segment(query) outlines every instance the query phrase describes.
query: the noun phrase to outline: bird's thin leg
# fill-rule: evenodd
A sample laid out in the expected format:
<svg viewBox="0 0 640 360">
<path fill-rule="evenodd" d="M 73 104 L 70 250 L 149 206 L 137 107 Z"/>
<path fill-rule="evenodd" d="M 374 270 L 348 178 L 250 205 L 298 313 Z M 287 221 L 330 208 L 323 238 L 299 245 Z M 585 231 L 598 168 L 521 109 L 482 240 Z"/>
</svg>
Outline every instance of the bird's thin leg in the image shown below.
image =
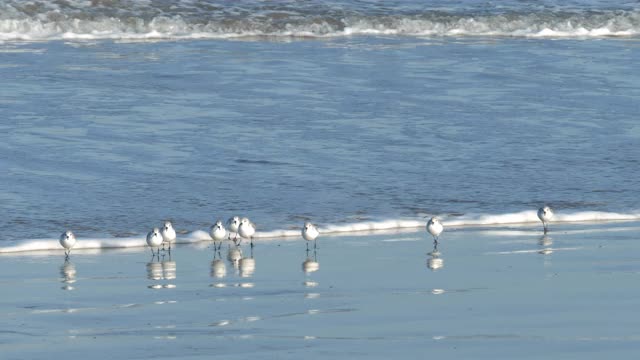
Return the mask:
<svg viewBox="0 0 640 360">
<path fill-rule="evenodd" d="M 306 242 L 306 248 L 307 254 L 309 251 L 309 244 L 310 243 Z"/>
<path fill-rule="evenodd" d="M 250 240 L 250 246 L 252 250 L 254 246 L 253 241 L 253 237 L 251 237 Z"/>
<path fill-rule="evenodd" d="M 318 249 L 317 248 L 317 240 L 314 240 L 314 250 Z"/>
</svg>

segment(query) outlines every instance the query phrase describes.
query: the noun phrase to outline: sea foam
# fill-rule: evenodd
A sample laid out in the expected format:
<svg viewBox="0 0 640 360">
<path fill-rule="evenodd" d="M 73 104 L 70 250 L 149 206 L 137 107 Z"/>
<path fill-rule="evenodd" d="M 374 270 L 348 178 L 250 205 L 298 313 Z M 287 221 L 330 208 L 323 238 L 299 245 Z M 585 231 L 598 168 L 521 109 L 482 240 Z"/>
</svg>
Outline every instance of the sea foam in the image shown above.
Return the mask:
<svg viewBox="0 0 640 360">
<path fill-rule="evenodd" d="M 517 12 L 505 13 L 465 13 L 434 11 L 385 15 L 354 11 L 345 13 L 329 9 L 282 11 L 265 11 L 256 9 L 245 16 L 238 16 L 231 8 L 213 12 L 202 9 L 190 11 L 139 6 L 128 9 L 111 9 L 100 7 L 81 7 L 63 8 L 43 6 L 39 9 L 28 11 L 19 7 L 5 6 L 0 17 L 0 41 L 94 40 L 99 39 L 138 40 L 220 39 L 260 37 L 264 38 L 317 38 L 374 35 L 445 37 L 528 37 L 577 38 L 622 37 L 637 36 L 640 32 L 640 10 L 566 11 Z"/>
<path fill-rule="evenodd" d="M 318 227 L 322 237 L 346 235 L 353 236 L 361 236 L 375 234 L 413 232 L 426 226 L 426 219 L 396 219 L 338 224 L 329 224 Z M 540 222 L 534 210 L 502 214 L 484 214 L 457 216 L 441 216 L 445 229 L 471 227 L 494 227 L 504 225 L 520 225 L 529 226 Z M 629 221 L 640 220 L 640 212 L 625 213 L 590 211 L 567 213 L 556 213 L 551 223 L 609 222 L 614 221 Z M 72 252 L 80 250 L 127 249 L 146 247 L 146 242 L 143 234 L 138 237 L 114 238 L 84 238 L 80 236 Z M 6 241 L 6 245 L 0 247 L 0 254 L 22 253 L 40 251 L 63 250 L 58 241 L 52 237 L 51 239 L 30 239 Z M 275 229 L 273 230 L 257 231 L 253 238 L 269 241 L 297 240 L 301 238 L 301 229 Z M 187 234 L 179 236 L 176 240 L 176 244 L 204 244 L 213 240 L 206 230 L 195 230 Z"/>
</svg>

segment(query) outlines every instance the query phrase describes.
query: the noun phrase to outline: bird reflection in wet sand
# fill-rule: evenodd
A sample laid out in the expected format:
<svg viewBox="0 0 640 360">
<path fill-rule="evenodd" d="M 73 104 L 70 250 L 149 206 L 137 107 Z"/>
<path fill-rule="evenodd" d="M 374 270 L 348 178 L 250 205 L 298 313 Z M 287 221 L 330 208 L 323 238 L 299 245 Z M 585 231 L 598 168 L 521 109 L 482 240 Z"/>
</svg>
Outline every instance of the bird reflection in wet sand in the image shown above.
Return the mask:
<svg viewBox="0 0 640 360">
<path fill-rule="evenodd" d="M 309 254 L 310 250 L 308 248 L 306 251 L 306 258 L 304 262 L 302 264 L 302 269 L 305 274 L 307 274 L 318 271 L 319 269 L 319 264 L 317 260 L 317 251 L 313 249 L 313 257 L 310 257 Z"/>
<path fill-rule="evenodd" d="M 306 276 L 306 278 L 303 284 L 306 288 L 314 288 L 318 286 L 318 282 L 312 280 L 310 275 L 315 272 L 319 271 L 319 263 L 317 259 L 317 250 L 313 249 L 313 254 L 312 258 L 309 254 L 310 252 L 308 248 L 306 251 L 306 258 L 302 264 L 302 270 Z M 304 297 L 309 299 L 313 298 L 317 298 L 321 295 L 318 293 L 306 293 Z"/>
<path fill-rule="evenodd" d="M 253 247 L 251 247 L 250 254 L 250 256 L 248 257 L 241 258 L 239 261 L 239 266 L 240 276 L 243 277 L 251 277 L 254 273 L 256 264 L 253 253 Z"/>
<path fill-rule="evenodd" d="M 175 280 L 177 277 L 177 267 L 176 262 L 172 260 L 170 256 L 162 256 L 162 259 L 158 258 L 153 259 L 146 264 L 147 278 L 154 281 L 169 280 Z M 163 283 L 156 283 L 148 286 L 148 288 L 154 289 L 167 288 L 175 288 L 176 285 L 169 283 L 161 284 Z"/>
<path fill-rule="evenodd" d="M 168 257 L 168 259 L 161 262 L 162 267 L 163 277 L 166 280 L 174 280 L 177 278 L 177 274 L 176 270 L 177 270 L 176 262 L 171 260 L 171 257 Z"/>
<path fill-rule="evenodd" d="M 545 255 L 551 254 L 553 251 L 551 247 L 550 247 L 553 243 L 553 239 L 549 236 L 545 234 L 545 235 L 541 236 L 538 241 L 538 245 L 543 248 L 537 252 L 540 254 Z"/>
<path fill-rule="evenodd" d="M 163 275 L 162 266 L 159 260 L 158 261 L 154 261 L 152 260 L 146 264 L 147 276 L 148 280 L 161 280 L 163 279 Z"/>
<path fill-rule="evenodd" d="M 230 247 L 228 250 L 227 255 L 227 259 L 235 269 L 238 269 L 240 264 L 240 260 L 242 259 L 242 251 L 240 247 Z"/>
<path fill-rule="evenodd" d="M 77 271 L 75 265 L 68 260 L 66 260 L 60 268 L 60 273 L 62 277 L 61 282 L 66 284 L 60 288 L 63 290 L 67 290 L 68 291 L 76 289 L 73 285 L 76 281 Z"/>
<path fill-rule="evenodd" d="M 226 266 L 223 260 L 218 258 L 214 258 L 211 263 L 210 272 L 210 276 L 213 278 L 219 278 L 217 279 L 224 278 L 226 275 Z"/>
<path fill-rule="evenodd" d="M 427 267 L 433 271 L 436 271 L 444 267 L 444 261 L 441 257 L 440 259 L 441 254 L 438 250 L 437 248 L 437 244 L 435 244 L 432 251 L 428 253 L 429 257 L 427 259 Z"/>
</svg>

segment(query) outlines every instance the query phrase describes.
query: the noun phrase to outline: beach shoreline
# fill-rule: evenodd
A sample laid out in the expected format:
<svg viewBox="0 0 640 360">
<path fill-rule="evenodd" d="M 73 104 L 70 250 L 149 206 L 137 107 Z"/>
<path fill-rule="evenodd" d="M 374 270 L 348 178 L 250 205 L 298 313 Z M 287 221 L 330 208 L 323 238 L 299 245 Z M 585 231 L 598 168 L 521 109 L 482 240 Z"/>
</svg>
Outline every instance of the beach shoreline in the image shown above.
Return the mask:
<svg viewBox="0 0 640 360">
<path fill-rule="evenodd" d="M 565 350 L 570 358 L 584 355 L 582 350 L 594 346 L 621 354 L 640 341 L 633 318 L 626 313 L 633 308 L 634 283 L 640 270 L 640 263 L 629 255 L 639 247 L 634 240 L 640 224 L 557 224 L 548 236 L 533 228 L 514 234 L 507 229 L 444 231 L 437 253 L 434 257 L 431 238 L 423 231 L 405 233 L 319 238 L 317 254 L 307 253 L 304 240 L 257 242 L 251 257 L 249 246 L 244 245 L 242 258 L 254 259 L 245 270 L 228 261 L 225 244 L 219 255 L 203 244 L 176 244 L 171 255 L 152 259 L 148 249 L 107 250 L 96 253 L 72 253 L 68 263 L 60 253 L 2 256 L 0 283 L 6 288 L 0 307 L 8 331 L 0 332 L 0 348 L 6 358 L 46 358 L 64 354 L 73 357 L 89 350 L 99 359 L 118 355 L 128 357 L 161 355 L 170 358 L 238 357 L 250 355 L 258 358 L 332 355 L 343 358 L 348 353 L 356 357 L 382 358 L 394 353 L 412 357 L 421 354 L 422 346 L 428 344 L 431 354 L 445 356 L 474 353 L 477 358 L 506 358 L 521 355 L 521 347 L 538 354 L 540 346 Z M 503 356 L 497 356 L 491 349 L 501 347 Z"/>
</svg>

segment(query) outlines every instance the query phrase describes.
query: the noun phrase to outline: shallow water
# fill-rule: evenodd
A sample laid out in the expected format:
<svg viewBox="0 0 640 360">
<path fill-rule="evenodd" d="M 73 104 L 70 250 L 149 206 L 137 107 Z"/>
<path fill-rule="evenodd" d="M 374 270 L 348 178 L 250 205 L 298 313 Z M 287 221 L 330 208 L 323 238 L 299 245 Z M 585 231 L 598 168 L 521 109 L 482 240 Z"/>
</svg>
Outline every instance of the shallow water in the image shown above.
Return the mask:
<svg viewBox="0 0 640 360">
<path fill-rule="evenodd" d="M 427 214 L 498 214 L 534 209 L 544 202 L 563 212 L 594 210 L 627 213 L 638 209 L 638 131 L 635 121 L 640 93 L 638 74 L 633 67 L 639 55 L 637 39 L 573 39 L 356 37 L 322 40 L 270 41 L 82 42 L 6 43 L 0 46 L 0 106 L 4 119 L 0 140 L 3 188 L 0 192 L 3 240 L 57 236 L 66 226 L 83 236 L 126 236 L 143 234 L 162 219 L 173 219 L 179 230 L 192 231 L 237 213 L 251 216 L 261 230 L 284 229 L 310 219 L 323 225 L 378 219 L 419 218 Z"/>
<path fill-rule="evenodd" d="M 0 305 L 4 328 L 0 330 L 0 345 L 4 358 L 49 358 L 57 355 L 75 359 L 90 352 L 95 358 L 129 357 L 152 358 L 256 357 L 260 358 L 314 356 L 384 358 L 391 356 L 472 356 L 476 358 L 534 358 L 555 353 L 567 358 L 596 359 L 605 354 L 625 356 L 634 352 L 640 340 L 635 313 L 636 279 L 640 271 L 640 263 L 630 255 L 638 251 L 635 239 L 640 223 L 557 226 L 546 238 L 534 227 L 450 231 L 444 234 L 439 248 L 440 267 L 433 270 L 430 242 L 422 233 L 402 233 L 362 237 L 345 236 L 320 238 L 315 258 L 320 269 L 305 275 L 301 265 L 307 258 L 304 242 L 259 243 L 254 250 L 255 271 L 236 270 L 226 258 L 225 245 L 221 255 L 227 274 L 217 278 L 212 271 L 213 250 L 205 245 L 175 247 L 171 259 L 151 260 L 148 251 L 104 251 L 97 254 L 75 252 L 66 264 L 62 254 L 2 256 L 0 284 L 5 290 Z M 249 248 L 243 248 L 245 258 L 249 256 Z"/>
</svg>

